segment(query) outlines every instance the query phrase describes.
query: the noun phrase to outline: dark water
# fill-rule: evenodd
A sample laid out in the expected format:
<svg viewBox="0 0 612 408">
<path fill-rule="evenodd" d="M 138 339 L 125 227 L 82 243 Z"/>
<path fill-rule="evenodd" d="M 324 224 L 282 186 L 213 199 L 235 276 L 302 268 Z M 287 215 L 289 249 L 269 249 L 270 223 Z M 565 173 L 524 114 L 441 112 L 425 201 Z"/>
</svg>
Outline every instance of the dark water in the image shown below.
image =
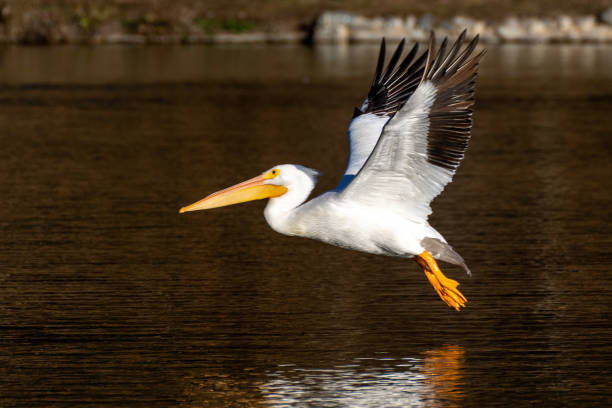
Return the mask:
<svg viewBox="0 0 612 408">
<path fill-rule="evenodd" d="M 198 47 L 4 48 L 0 50 L 0 175 L 2 196 L 0 222 L 0 407 L 214 407 L 218 406 L 381 407 L 608 406 L 612 397 L 611 261 L 612 183 L 612 46 L 507 46 L 490 48 L 480 73 L 472 145 L 454 181 L 434 204 L 433 223 L 465 258 L 475 275 L 468 279 L 456 268 L 445 266 L 446 273 L 459 281 L 470 304 L 459 314 L 440 302 L 415 262 L 350 252 L 311 241 L 281 236 L 270 230 L 262 217 L 263 202 L 179 216 L 178 208 L 220 188 L 256 175 L 277 163 L 299 163 L 324 171 L 319 192 L 334 185 L 344 168 L 346 124 L 369 84 L 377 47 Z"/>
</svg>

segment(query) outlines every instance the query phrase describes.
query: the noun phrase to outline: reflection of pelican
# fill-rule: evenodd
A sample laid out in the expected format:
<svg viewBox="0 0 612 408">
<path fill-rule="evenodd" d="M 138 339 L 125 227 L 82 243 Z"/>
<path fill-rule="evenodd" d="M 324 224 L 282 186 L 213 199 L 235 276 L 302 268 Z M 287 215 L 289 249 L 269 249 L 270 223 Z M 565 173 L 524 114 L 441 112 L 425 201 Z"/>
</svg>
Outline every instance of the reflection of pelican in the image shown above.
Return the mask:
<svg viewBox="0 0 612 408">
<path fill-rule="evenodd" d="M 208 209 L 258 199 L 270 198 L 264 214 L 271 227 L 280 233 L 317 239 L 334 245 L 376 254 L 416 258 L 433 287 L 448 305 L 458 310 L 467 301 L 457 288 L 458 282 L 444 277 L 434 259 L 461 265 L 469 272 L 462 258 L 426 220 L 431 212 L 430 203 L 451 180 L 466 150 L 472 125 L 471 116 L 474 84 L 478 63 L 484 52 L 470 58 L 479 37 L 475 38 L 462 50 L 465 30 L 447 52 L 446 38 L 436 52 L 433 32 L 428 50 L 415 60 L 417 44 L 398 65 L 405 41 L 400 43 L 384 71 L 385 44 L 383 39 L 373 84 L 361 108 L 356 110 L 348 129 L 350 147 L 348 167 L 337 188 L 305 202 L 315 185 L 318 172 L 298 165 L 279 165 L 252 179 L 220 191 L 181 209 L 180 212 Z"/>
<path fill-rule="evenodd" d="M 458 386 L 461 381 L 461 369 L 464 352 L 463 347 L 452 345 L 445 345 L 443 347 L 426 352 L 423 366 L 420 371 L 425 375 L 425 383 L 430 386 L 434 399 L 449 401 L 449 407 L 455 407 L 461 393 Z"/>
<path fill-rule="evenodd" d="M 463 390 L 462 364 L 464 351 L 460 346 L 447 345 L 427 352 L 422 359 L 413 357 L 397 359 L 357 359 L 349 361 L 346 365 L 322 369 L 308 369 L 298 366 L 288 365 L 268 374 L 268 380 L 262 383 L 261 392 L 269 406 L 332 406 L 355 407 L 457 407 Z"/>
</svg>

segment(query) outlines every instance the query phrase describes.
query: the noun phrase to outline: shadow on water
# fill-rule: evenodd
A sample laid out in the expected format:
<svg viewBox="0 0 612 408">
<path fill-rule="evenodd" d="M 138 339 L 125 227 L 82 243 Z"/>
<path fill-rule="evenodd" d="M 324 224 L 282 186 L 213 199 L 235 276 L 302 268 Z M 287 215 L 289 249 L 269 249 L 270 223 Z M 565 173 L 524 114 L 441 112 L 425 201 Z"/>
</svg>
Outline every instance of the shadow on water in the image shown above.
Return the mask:
<svg viewBox="0 0 612 408">
<path fill-rule="evenodd" d="M 429 407 L 608 406 L 612 355 L 610 319 L 610 226 L 612 211 L 609 113 L 612 109 L 612 47 L 604 45 L 504 45 L 489 49 L 478 80 L 474 130 L 470 149 L 452 184 L 434 204 L 432 223 L 466 259 L 475 276 L 469 279 L 450 266 L 444 267 L 470 301 L 466 310 L 456 314 L 439 300 L 414 262 L 351 252 L 310 241 L 280 236 L 269 229 L 261 215 L 263 202 L 180 216 L 177 208 L 280 163 L 298 163 L 324 171 L 317 193 L 334 186 L 344 168 L 347 145 L 344 134 L 350 115 L 370 83 L 377 46 L 344 47 L 244 46 L 212 47 L 0 47 L 0 182 L 4 192 L 0 215 L 0 355 L 8 361 L 0 367 L 0 406 L 9 407 L 127 406 L 131 407 L 200 406 L 424 406 Z"/>
</svg>

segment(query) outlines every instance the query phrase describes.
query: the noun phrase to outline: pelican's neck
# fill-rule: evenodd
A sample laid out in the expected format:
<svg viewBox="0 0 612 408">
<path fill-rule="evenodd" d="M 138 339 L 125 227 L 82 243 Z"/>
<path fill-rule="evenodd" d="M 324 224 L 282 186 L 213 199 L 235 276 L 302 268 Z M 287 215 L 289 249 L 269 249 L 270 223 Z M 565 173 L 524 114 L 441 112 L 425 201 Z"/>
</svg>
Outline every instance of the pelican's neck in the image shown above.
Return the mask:
<svg viewBox="0 0 612 408">
<path fill-rule="evenodd" d="M 301 230 L 297 224 L 298 211 L 298 207 L 305 202 L 315 186 L 315 178 L 305 177 L 294 183 L 287 185 L 288 191 L 284 194 L 278 197 L 270 199 L 264 211 L 265 218 L 271 228 L 280 233 L 287 235 L 301 235 Z"/>
</svg>

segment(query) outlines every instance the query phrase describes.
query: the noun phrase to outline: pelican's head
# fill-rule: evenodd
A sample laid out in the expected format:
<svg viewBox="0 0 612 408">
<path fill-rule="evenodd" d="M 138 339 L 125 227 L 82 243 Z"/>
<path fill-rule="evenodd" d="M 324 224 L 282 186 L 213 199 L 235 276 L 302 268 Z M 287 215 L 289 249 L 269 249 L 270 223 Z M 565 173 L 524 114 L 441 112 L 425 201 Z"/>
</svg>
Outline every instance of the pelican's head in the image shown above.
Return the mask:
<svg viewBox="0 0 612 408">
<path fill-rule="evenodd" d="M 316 180 L 320 173 L 315 170 L 299 165 L 284 164 L 276 166 L 251 179 L 216 192 L 190 205 L 180 208 L 179 213 L 200 210 L 209 209 L 256 200 L 268 198 L 274 199 L 283 196 L 285 202 L 301 200 L 294 205 L 298 205 L 306 199 L 316 184 Z"/>
</svg>

